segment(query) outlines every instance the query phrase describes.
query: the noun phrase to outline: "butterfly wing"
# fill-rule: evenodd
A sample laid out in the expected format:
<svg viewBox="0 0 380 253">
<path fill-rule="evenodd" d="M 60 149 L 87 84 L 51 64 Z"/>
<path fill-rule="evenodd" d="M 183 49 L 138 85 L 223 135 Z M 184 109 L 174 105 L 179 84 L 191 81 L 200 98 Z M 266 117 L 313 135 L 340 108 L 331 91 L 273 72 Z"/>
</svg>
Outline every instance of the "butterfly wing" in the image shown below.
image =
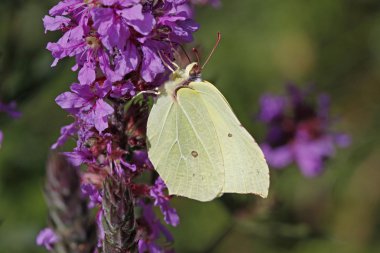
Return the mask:
<svg viewBox="0 0 380 253">
<path fill-rule="evenodd" d="M 160 95 L 152 109 L 148 118 L 147 135 L 149 147 L 148 154 L 154 166 L 166 184 L 170 194 L 178 195 L 202 201 L 208 201 L 213 199 L 221 193 L 224 183 L 223 157 L 216 130 L 208 111 L 201 99 L 200 93 L 188 88 L 182 88 L 178 90 L 176 98 L 167 94 Z"/>
<path fill-rule="evenodd" d="M 215 86 L 208 82 L 193 82 L 188 85 L 200 93 L 203 103 L 211 116 L 217 132 L 220 146 L 221 146 L 224 160 L 225 178 L 224 186 L 222 192 L 229 193 L 253 193 L 263 197 L 267 197 L 269 185 L 269 170 L 263 154 L 261 150 L 253 138 L 241 124 L 233 112 L 227 101 Z"/>
</svg>

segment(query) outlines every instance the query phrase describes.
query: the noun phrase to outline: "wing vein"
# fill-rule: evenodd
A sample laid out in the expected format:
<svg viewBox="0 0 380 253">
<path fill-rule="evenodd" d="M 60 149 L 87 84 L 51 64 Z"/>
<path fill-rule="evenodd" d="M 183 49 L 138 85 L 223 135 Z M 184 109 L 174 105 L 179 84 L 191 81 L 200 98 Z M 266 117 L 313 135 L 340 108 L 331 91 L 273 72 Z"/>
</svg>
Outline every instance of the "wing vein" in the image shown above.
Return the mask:
<svg viewBox="0 0 380 253">
<path fill-rule="evenodd" d="M 210 155 L 198 133 L 195 129 L 195 128 L 192 123 L 188 115 L 181 105 L 179 104 L 180 107 L 191 127 L 194 133 L 205 151 L 205 152 L 210 160 L 210 161 L 212 160 Z M 211 164 L 215 169 L 215 166 L 212 162 Z"/>
</svg>

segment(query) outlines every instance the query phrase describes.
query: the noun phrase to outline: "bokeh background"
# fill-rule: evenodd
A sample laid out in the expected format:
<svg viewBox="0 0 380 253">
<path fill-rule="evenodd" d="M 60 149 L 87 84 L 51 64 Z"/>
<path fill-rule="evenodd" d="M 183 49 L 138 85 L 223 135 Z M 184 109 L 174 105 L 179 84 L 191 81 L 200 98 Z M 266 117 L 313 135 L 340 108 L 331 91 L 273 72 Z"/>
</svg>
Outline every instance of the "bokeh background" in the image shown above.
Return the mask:
<svg viewBox="0 0 380 253">
<path fill-rule="evenodd" d="M 314 82 L 317 90 L 331 93 L 333 113 L 341 116 L 336 128 L 351 133 L 353 140 L 351 147 L 338 152 L 336 157 L 328 162 L 324 175 L 314 179 L 305 179 L 295 166 L 282 171 L 271 171 L 271 185 L 269 199 L 261 200 L 253 196 L 228 195 L 209 203 L 203 203 L 177 198 L 173 202 L 181 216 L 181 224 L 172 230 L 176 239 L 175 246 L 178 252 L 258 252 L 263 253 L 308 252 L 380 252 L 380 71 L 380 2 L 376 0 L 242 0 L 236 1 L 222 0 L 222 7 L 216 10 L 209 7 L 198 8 L 196 20 L 201 24 L 201 29 L 196 34 L 196 42 L 205 54 L 213 47 L 218 30 L 224 35 L 221 44 L 203 74 L 206 79 L 213 81 L 227 98 L 242 122 L 260 143 L 266 130 L 253 120 L 258 108 L 258 97 L 264 92 L 283 93 L 286 81 L 294 81 L 302 87 Z M 0 127 L 6 136 L 0 152 L 0 253 L 46 252 L 34 244 L 35 236 L 46 224 L 47 211 L 42 192 L 45 162 L 49 148 L 57 137 L 61 126 L 70 121 L 66 114 L 53 102 L 56 96 L 66 90 L 76 75 L 69 69 L 74 63 L 65 59 L 54 69 L 49 68 L 53 58 L 45 48 L 46 42 L 58 39 L 59 33 L 44 34 L 42 18 L 56 1 L 50 0 L 0 0 L 0 95 L 3 100 L 17 99 L 23 117 L 13 121 L 1 116 Z"/>
</svg>

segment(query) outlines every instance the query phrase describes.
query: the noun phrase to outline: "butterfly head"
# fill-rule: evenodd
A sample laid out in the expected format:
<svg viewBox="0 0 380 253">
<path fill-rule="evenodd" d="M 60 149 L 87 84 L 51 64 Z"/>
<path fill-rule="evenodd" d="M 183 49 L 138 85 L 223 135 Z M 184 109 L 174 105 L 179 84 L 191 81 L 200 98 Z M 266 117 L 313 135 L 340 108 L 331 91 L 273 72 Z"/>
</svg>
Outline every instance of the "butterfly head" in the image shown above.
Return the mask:
<svg viewBox="0 0 380 253">
<path fill-rule="evenodd" d="M 195 62 L 188 64 L 185 69 L 179 68 L 172 72 L 171 79 L 173 81 L 181 82 L 182 83 L 192 81 L 196 81 L 201 79 L 201 72 L 202 70 L 200 66 L 197 62 Z"/>
<path fill-rule="evenodd" d="M 190 64 L 185 68 L 185 73 L 184 73 L 187 80 L 192 81 L 199 81 L 201 80 L 201 76 L 202 68 L 197 62 L 194 62 Z"/>
</svg>

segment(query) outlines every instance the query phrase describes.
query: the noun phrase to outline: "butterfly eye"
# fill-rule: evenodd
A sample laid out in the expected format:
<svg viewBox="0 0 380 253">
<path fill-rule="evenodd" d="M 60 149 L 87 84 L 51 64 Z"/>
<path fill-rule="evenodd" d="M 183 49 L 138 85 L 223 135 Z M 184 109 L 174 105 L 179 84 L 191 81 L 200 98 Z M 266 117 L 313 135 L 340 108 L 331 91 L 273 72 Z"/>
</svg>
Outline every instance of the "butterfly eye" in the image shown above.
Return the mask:
<svg viewBox="0 0 380 253">
<path fill-rule="evenodd" d="M 198 77 L 200 75 L 201 71 L 201 69 L 199 65 L 197 64 L 195 64 L 189 73 L 190 77 L 193 78 Z"/>
</svg>

